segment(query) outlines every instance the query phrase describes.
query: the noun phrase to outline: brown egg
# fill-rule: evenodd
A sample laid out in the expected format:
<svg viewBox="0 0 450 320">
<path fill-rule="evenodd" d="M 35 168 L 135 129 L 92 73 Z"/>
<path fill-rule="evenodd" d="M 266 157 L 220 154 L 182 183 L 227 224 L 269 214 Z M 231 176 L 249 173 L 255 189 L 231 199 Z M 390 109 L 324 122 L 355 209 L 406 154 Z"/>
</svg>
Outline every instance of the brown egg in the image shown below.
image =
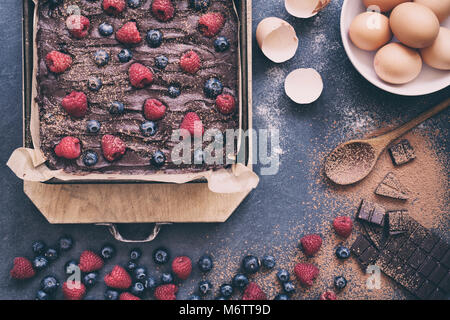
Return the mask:
<svg viewBox="0 0 450 320">
<path fill-rule="evenodd" d="M 380 49 L 376 54 L 374 60 L 374 66 L 376 74 L 383 80 L 392 84 L 405 84 L 415 79 L 421 71 L 422 67 L 422 61 L 418 52 L 399 43 L 390 43 Z"/>
<path fill-rule="evenodd" d="M 421 53 L 423 61 L 430 66 L 437 69 L 446 70 L 450 70 L 450 29 L 441 26 L 439 34 L 437 38 L 431 46 L 423 49 L 421 49 Z"/>
<path fill-rule="evenodd" d="M 401 4 L 394 8 L 390 16 L 390 26 L 393 33 L 403 44 L 413 48 L 423 48 L 431 45 L 436 38 L 439 32 L 439 21 L 438 19 L 431 9 L 423 5 L 415 3 L 410 2 Z"/>
<path fill-rule="evenodd" d="M 428 7 L 429 8 L 435 13 L 441 23 L 449 16 L 450 16 L 450 0 L 414 0 L 415 3 L 421 4 Z"/>
<path fill-rule="evenodd" d="M 387 12 L 391 10 L 398 5 L 405 2 L 409 2 L 411 0 L 363 0 L 364 4 L 367 8 L 370 6 L 377 6 L 379 7 L 381 12 Z"/>
<path fill-rule="evenodd" d="M 377 50 L 392 39 L 392 34 L 389 25 L 389 19 L 385 16 L 376 12 L 365 12 L 355 17 L 349 29 L 349 36 L 354 45 L 363 50 L 372 51 Z"/>
</svg>

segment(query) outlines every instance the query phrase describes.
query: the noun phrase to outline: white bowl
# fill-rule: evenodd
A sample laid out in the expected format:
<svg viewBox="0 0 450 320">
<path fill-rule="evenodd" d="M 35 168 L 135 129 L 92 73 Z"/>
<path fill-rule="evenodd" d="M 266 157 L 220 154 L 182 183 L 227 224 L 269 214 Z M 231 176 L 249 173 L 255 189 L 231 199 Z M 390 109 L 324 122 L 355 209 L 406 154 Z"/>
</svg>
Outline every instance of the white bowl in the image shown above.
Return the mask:
<svg viewBox="0 0 450 320">
<path fill-rule="evenodd" d="M 410 83 L 399 85 L 395 85 L 382 81 L 376 74 L 373 65 L 373 61 L 376 51 L 370 52 L 362 50 L 353 45 L 348 34 L 349 28 L 354 18 L 359 14 L 366 10 L 362 0 L 344 0 L 341 13 L 341 36 L 345 50 L 351 62 L 361 75 L 374 85 L 384 90 L 395 94 L 407 96 L 415 96 L 429 94 L 440 90 L 450 85 L 450 71 L 444 71 L 431 68 L 424 63 L 422 70 L 418 77 Z M 447 18 L 441 25 L 450 29 L 450 18 Z"/>
</svg>

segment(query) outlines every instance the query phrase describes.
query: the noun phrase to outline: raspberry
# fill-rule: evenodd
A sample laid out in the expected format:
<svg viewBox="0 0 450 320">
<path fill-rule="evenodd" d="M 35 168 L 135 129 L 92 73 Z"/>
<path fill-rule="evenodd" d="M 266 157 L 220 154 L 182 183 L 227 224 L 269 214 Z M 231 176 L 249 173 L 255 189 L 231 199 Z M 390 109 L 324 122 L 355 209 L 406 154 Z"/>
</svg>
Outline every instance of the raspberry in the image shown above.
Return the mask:
<svg viewBox="0 0 450 320">
<path fill-rule="evenodd" d="M 103 259 L 95 253 L 91 251 L 87 250 L 83 251 L 80 257 L 78 265 L 81 271 L 86 273 L 95 271 L 99 270 L 103 267 L 104 263 Z"/>
<path fill-rule="evenodd" d="M 102 6 L 105 12 L 106 12 L 109 14 L 111 14 L 116 15 L 120 13 L 125 9 L 126 5 L 125 0 L 103 0 Z"/>
<path fill-rule="evenodd" d="M 133 294 L 126 292 L 124 292 L 120 294 L 119 299 L 120 300 L 142 300 L 138 297 L 133 295 Z"/>
<path fill-rule="evenodd" d="M 122 43 L 127 44 L 137 44 L 141 42 L 142 40 L 141 36 L 138 29 L 137 30 L 136 22 L 128 22 L 122 26 L 116 33 L 115 35 L 117 40 Z"/>
<path fill-rule="evenodd" d="M 62 288 L 63 294 L 66 300 L 82 300 L 86 292 L 86 288 L 83 283 L 82 283 L 78 281 L 66 281 L 68 282 L 64 282 Z"/>
<path fill-rule="evenodd" d="M 138 63 L 134 63 L 129 69 L 129 75 L 130 81 L 133 86 L 137 88 L 143 88 L 153 82 L 153 76 L 152 72 L 148 68 L 143 65 Z"/>
<path fill-rule="evenodd" d="M 47 54 L 45 59 L 47 66 L 51 72 L 58 73 L 62 73 L 68 69 L 71 66 L 72 62 L 72 58 L 68 55 L 65 54 L 54 50 Z"/>
<path fill-rule="evenodd" d="M 32 278 L 35 274 L 35 272 L 30 261 L 26 258 L 22 257 L 16 257 L 15 259 L 14 257 L 13 267 L 10 271 L 10 276 L 15 279 L 22 280 Z"/>
<path fill-rule="evenodd" d="M 342 216 L 334 219 L 333 224 L 333 226 L 337 234 L 342 237 L 347 238 L 351 235 L 353 224 L 353 223 L 350 217 Z"/>
<path fill-rule="evenodd" d="M 158 300 L 176 300 L 176 294 L 178 290 L 177 286 L 173 284 L 167 284 L 165 285 L 161 285 L 156 288 L 154 292 L 154 297 Z"/>
<path fill-rule="evenodd" d="M 267 296 L 257 284 L 253 282 L 252 282 L 247 285 L 247 286 L 243 294 L 242 299 L 243 300 L 267 300 Z"/>
<path fill-rule="evenodd" d="M 304 236 L 300 241 L 303 251 L 306 256 L 312 256 L 319 251 L 322 244 L 322 240 L 320 236 L 316 234 L 312 234 L 310 235 Z"/>
<path fill-rule="evenodd" d="M 148 99 L 145 101 L 144 108 L 144 112 L 145 118 L 149 120 L 156 121 L 161 119 L 164 117 L 166 110 L 166 106 L 160 101 L 156 99 Z"/>
<path fill-rule="evenodd" d="M 153 0 L 151 7 L 151 10 L 154 16 L 159 20 L 164 22 L 170 20 L 174 15 L 174 11 L 175 11 L 171 0 Z"/>
<path fill-rule="evenodd" d="M 321 300 L 337 300 L 337 296 L 336 295 L 333 291 L 329 290 L 325 291 L 325 292 L 321 294 L 320 299 Z"/>
<path fill-rule="evenodd" d="M 73 91 L 62 100 L 62 106 L 71 116 L 79 118 L 84 116 L 87 112 L 88 104 L 86 95 L 82 92 Z"/>
<path fill-rule="evenodd" d="M 189 276 L 192 270 L 192 263 L 190 258 L 186 256 L 182 256 L 175 258 L 172 263 L 172 270 L 173 272 L 179 279 L 186 280 Z"/>
<path fill-rule="evenodd" d="M 200 68 L 201 66 L 201 62 L 200 58 L 197 53 L 191 50 L 187 52 L 181 57 L 180 62 L 180 66 L 182 70 L 186 72 L 191 74 L 195 74 Z"/>
<path fill-rule="evenodd" d="M 124 154 L 126 150 L 126 146 L 124 142 L 119 138 L 112 135 L 104 135 L 102 138 L 101 145 L 103 154 L 106 159 L 111 162 L 118 159 L 119 158 Z"/>
<path fill-rule="evenodd" d="M 295 266 L 294 271 L 295 274 L 300 283 L 305 286 L 312 286 L 313 282 L 313 280 L 315 280 L 319 273 L 319 269 L 314 265 L 306 263 L 300 263 Z"/>
<path fill-rule="evenodd" d="M 202 136 L 204 132 L 204 128 L 201 120 L 198 115 L 194 112 L 190 112 L 185 115 L 185 116 L 180 126 L 180 129 L 184 129 L 188 131 L 192 136 Z"/>
<path fill-rule="evenodd" d="M 105 275 L 104 280 L 106 285 L 111 288 L 122 289 L 124 290 L 129 288 L 131 286 L 132 282 L 130 275 L 129 275 L 125 269 L 117 265 L 113 268 L 113 269 L 109 274 Z"/>
<path fill-rule="evenodd" d="M 223 114 L 231 114 L 235 109 L 235 100 L 233 96 L 228 94 L 222 94 L 216 97 L 216 106 L 219 111 Z"/>
<path fill-rule="evenodd" d="M 56 145 L 54 149 L 55 153 L 58 157 L 61 157 L 67 159 L 75 159 L 79 157 L 81 153 L 81 151 L 80 140 L 77 138 L 69 136 L 65 136 L 67 137 L 62 138 L 60 142 Z"/>
<path fill-rule="evenodd" d="M 201 16 L 199 20 L 199 31 L 205 36 L 210 38 L 214 36 L 223 28 L 225 21 L 225 19 L 221 13 L 213 12 L 211 13 L 207 13 Z"/>
<path fill-rule="evenodd" d="M 66 21 L 66 25 L 69 31 L 72 36 L 78 39 L 81 39 L 87 36 L 89 31 L 90 23 L 89 19 L 84 16 L 80 15 L 72 15 L 68 17 Z"/>
</svg>

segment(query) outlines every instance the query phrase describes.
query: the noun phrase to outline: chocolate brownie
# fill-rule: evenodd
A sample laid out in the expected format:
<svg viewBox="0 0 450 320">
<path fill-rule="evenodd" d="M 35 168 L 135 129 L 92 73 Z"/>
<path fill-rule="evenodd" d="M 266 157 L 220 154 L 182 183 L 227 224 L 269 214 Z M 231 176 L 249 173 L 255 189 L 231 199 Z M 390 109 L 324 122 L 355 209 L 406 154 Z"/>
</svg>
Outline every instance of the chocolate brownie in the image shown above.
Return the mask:
<svg viewBox="0 0 450 320">
<path fill-rule="evenodd" d="M 41 149 L 47 159 L 47 166 L 51 169 L 62 169 L 67 172 L 80 175 L 88 173 L 151 174 L 160 170 L 169 173 L 194 172 L 222 168 L 227 164 L 176 164 L 172 162 L 171 152 L 177 142 L 171 141 L 172 132 L 180 127 L 186 114 L 193 112 L 197 114 L 205 130 L 218 129 L 225 136 L 226 129 L 239 129 L 239 83 L 238 20 L 231 0 L 211 0 L 209 6 L 200 10 L 191 6 L 189 0 L 141 0 L 137 8 L 127 5 L 128 1 L 86 0 L 61 0 L 56 6 L 54 1 L 39 1 L 36 42 L 38 64 L 36 81 L 37 93 L 36 101 L 39 108 Z M 137 63 L 143 65 L 152 74 L 152 79 L 142 88 L 135 87 L 129 74 L 131 66 Z M 63 106 L 63 99 L 73 92 L 84 93 L 87 99 L 87 110 L 78 109 L 75 117 L 69 112 L 71 107 Z M 46 57 L 53 50 L 70 57 L 72 61 L 67 69 L 52 71 Z M 143 111 L 146 99 L 156 99 L 166 107 L 162 117 L 154 120 Z M 88 19 L 89 24 L 86 30 L 69 30 L 68 18 L 73 15 L 80 15 Z M 224 113 L 217 104 L 216 99 L 218 93 L 234 97 L 234 106 L 232 112 Z M 125 43 L 123 39 L 134 36 L 124 29 L 119 37 L 116 32 L 129 22 L 137 27 L 141 42 Z M 106 135 L 111 135 L 121 140 L 119 149 L 115 150 L 113 145 L 108 146 L 108 156 L 102 148 L 102 138 Z M 224 88 L 212 95 L 205 90 L 205 83 L 212 78 L 217 78 Z M 180 63 L 182 56 L 192 51 L 200 58 L 200 66 Z M 199 21 L 205 14 L 220 14 L 223 20 L 218 22 L 210 17 L 204 18 L 206 25 L 200 25 Z M 123 10 L 105 9 L 105 4 L 125 3 Z M 77 138 L 70 140 L 55 153 L 55 147 L 67 136 Z M 65 152 L 78 138 L 80 150 Z M 90 120 L 97 120 L 93 129 L 98 129 L 96 124 L 101 123 L 98 131 L 86 129 Z M 133 56 L 129 62 L 120 62 L 119 53 L 124 49 L 130 50 L 122 52 L 122 61 L 127 61 L 129 52 Z M 147 32 L 154 29 L 160 37 L 152 38 Z M 72 101 L 84 98 L 72 95 Z M 203 149 L 212 143 L 204 141 Z M 222 42 L 218 49 L 217 38 Z M 116 141 L 112 137 L 104 141 Z M 152 8 L 153 2 L 157 2 L 156 7 Z M 168 4 L 174 8 L 165 9 Z M 82 27 L 87 25 L 82 19 Z"/>
</svg>

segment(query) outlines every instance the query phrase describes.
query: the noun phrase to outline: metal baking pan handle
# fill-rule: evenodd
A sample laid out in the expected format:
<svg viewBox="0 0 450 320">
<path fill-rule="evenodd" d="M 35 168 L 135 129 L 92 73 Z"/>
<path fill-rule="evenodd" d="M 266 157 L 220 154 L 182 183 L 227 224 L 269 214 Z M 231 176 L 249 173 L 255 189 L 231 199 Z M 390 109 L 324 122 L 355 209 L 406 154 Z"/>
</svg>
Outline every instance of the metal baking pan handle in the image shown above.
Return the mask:
<svg viewBox="0 0 450 320">
<path fill-rule="evenodd" d="M 146 238 L 142 239 L 127 239 L 122 236 L 118 229 L 117 225 L 113 223 L 97 223 L 96 225 L 109 227 L 108 228 L 109 231 L 117 241 L 128 243 L 141 243 L 150 242 L 154 240 L 156 238 L 160 231 L 162 225 L 171 224 L 169 223 L 155 223 L 153 230 L 150 235 Z"/>
</svg>

